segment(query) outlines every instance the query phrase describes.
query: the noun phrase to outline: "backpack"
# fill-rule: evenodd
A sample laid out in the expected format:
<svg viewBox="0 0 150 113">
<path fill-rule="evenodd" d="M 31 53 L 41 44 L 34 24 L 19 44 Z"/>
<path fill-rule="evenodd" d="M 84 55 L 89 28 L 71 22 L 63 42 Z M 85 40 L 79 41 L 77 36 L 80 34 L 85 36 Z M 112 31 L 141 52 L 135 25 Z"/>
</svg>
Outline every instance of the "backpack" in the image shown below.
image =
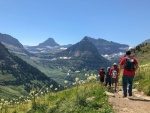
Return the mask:
<svg viewBox="0 0 150 113">
<path fill-rule="evenodd" d="M 126 59 L 126 60 L 124 64 L 124 68 L 129 71 L 131 71 L 135 70 L 135 65 L 133 57 L 128 58 L 127 56 Z"/>
<path fill-rule="evenodd" d="M 118 74 L 117 69 L 113 69 L 112 72 L 112 78 L 116 78 Z"/>
</svg>

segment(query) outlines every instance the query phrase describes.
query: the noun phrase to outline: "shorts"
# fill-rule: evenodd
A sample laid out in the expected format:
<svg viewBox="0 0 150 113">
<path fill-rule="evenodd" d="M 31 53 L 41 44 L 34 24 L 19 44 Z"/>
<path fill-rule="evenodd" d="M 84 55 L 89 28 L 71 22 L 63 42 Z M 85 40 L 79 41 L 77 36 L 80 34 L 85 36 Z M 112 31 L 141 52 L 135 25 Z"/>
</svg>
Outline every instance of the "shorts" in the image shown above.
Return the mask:
<svg viewBox="0 0 150 113">
<path fill-rule="evenodd" d="M 104 78 L 100 78 L 100 82 L 104 82 Z"/>
<path fill-rule="evenodd" d="M 110 82 L 114 83 L 118 83 L 118 78 L 112 78 L 112 81 Z"/>
</svg>

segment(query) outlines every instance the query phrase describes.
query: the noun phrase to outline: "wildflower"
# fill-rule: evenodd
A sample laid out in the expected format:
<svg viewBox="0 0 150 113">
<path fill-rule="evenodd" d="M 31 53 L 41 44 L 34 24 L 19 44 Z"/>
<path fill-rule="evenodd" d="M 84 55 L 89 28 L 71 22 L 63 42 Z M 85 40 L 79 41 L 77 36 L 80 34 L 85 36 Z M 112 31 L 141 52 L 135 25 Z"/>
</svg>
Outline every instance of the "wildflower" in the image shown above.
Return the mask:
<svg viewBox="0 0 150 113">
<path fill-rule="evenodd" d="M 43 92 L 41 92 L 41 95 L 43 95 Z"/>
<path fill-rule="evenodd" d="M 72 83 L 72 85 L 76 85 L 76 83 Z"/>
<path fill-rule="evenodd" d="M 35 92 L 34 90 L 30 92 L 31 97 L 32 96 L 36 93 Z"/>
<path fill-rule="evenodd" d="M 55 88 L 55 91 L 59 90 L 57 89 L 59 88 Z"/>
<path fill-rule="evenodd" d="M 81 71 L 76 70 L 75 73 L 79 73 Z"/>
<path fill-rule="evenodd" d="M 4 102 L 4 99 L 1 99 L 2 102 Z"/>
<path fill-rule="evenodd" d="M 97 79 L 96 76 L 90 76 L 86 79 L 89 81 L 93 81 Z"/>
<path fill-rule="evenodd" d="M 76 83 L 78 80 L 79 82 L 79 78 L 75 78 Z"/>
<path fill-rule="evenodd" d="M 66 80 L 63 82 L 67 84 L 69 82 Z"/>
<path fill-rule="evenodd" d="M 52 89 L 53 88 L 53 84 L 49 86 L 51 87 L 50 88 Z"/>
</svg>

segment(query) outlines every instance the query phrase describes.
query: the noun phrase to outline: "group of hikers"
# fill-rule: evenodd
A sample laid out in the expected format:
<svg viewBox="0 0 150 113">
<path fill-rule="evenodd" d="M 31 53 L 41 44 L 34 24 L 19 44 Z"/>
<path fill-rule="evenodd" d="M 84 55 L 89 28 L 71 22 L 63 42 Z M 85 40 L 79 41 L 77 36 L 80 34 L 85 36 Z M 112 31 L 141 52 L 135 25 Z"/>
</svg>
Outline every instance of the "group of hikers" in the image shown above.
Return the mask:
<svg viewBox="0 0 150 113">
<path fill-rule="evenodd" d="M 136 58 L 131 56 L 131 52 L 132 51 L 128 50 L 125 55 L 120 61 L 119 64 L 115 63 L 110 67 L 107 67 L 107 70 L 105 74 L 105 69 L 103 68 L 100 69 L 99 74 L 101 84 L 104 84 L 106 87 L 108 84 L 110 89 L 111 87 L 111 86 L 115 85 L 114 88 L 114 92 L 118 91 L 117 90 L 119 78 L 122 70 L 123 70 L 122 81 L 123 94 L 123 98 L 127 97 L 127 94 L 129 94 L 129 96 L 132 96 L 132 87 L 133 81 L 135 74 L 135 73 L 138 68 L 138 63 L 136 59 Z"/>
</svg>

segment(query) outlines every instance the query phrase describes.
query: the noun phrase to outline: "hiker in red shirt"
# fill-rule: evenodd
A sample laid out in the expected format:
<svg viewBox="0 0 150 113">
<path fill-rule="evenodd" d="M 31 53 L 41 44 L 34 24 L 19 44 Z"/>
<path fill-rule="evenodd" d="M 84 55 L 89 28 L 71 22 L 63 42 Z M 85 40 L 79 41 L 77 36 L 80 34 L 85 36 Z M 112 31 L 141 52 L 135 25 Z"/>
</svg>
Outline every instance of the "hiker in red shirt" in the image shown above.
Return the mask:
<svg viewBox="0 0 150 113">
<path fill-rule="evenodd" d="M 99 75 L 101 84 L 105 83 L 104 82 L 105 74 L 104 68 L 101 68 L 99 72 Z"/>
<path fill-rule="evenodd" d="M 111 79 L 112 84 L 115 83 L 115 90 L 114 91 L 116 92 L 117 85 L 118 83 L 119 73 L 119 69 L 117 63 L 114 63 L 112 68 L 111 66 L 111 68 L 109 74 L 110 76 L 111 74 L 112 81 Z"/>
<path fill-rule="evenodd" d="M 121 59 L 120 64 L 120 72 L 123 68 L 122 84 L 123 84 L 123 95 L 124 93 L 123 97 L 127 97 L 127 85 L 129 84 L 128 88 L 129 87 L 128 91 L 130 97 L 131 95 L 132 97 L 132 87 L 133 81 L 135 74 L 135 73 L 138 68 L 138 63 L 135 57 L 129 56 L 131 55 L 131 51 L 126 51 L 126 56 Z"/>
</svg>

